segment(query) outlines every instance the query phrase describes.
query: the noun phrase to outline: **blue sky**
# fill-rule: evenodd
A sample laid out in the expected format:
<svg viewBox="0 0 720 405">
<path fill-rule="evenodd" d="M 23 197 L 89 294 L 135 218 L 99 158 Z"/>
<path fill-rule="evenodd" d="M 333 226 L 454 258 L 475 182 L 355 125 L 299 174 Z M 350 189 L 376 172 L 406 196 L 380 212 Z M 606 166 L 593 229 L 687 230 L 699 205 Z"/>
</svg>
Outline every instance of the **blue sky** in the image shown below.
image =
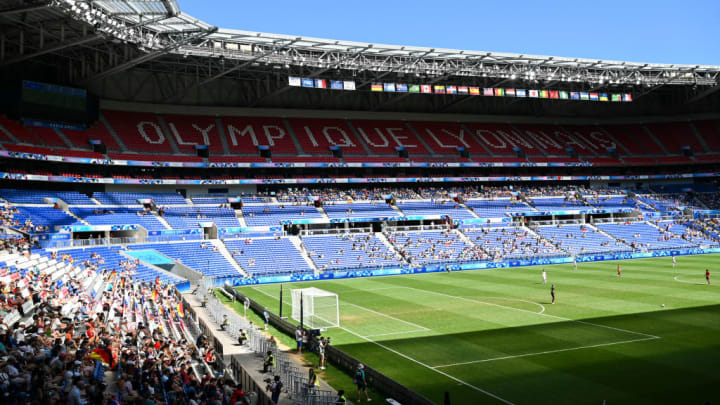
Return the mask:
<svg viewBox="0 0 720 405">
<path fill-rule="evenodd" d="M 451 1 L 401 0 L 319 1 L 178 0 L 183 11 L 210 24 L 226 28 L 366 42 L 489 51 L 663 63 L 720 65 L 720 0 L 685 0 L 679 1 L 653 0 L 608 0 L 600 2 L 585 0 L 531 0 Z"/>
</svg>

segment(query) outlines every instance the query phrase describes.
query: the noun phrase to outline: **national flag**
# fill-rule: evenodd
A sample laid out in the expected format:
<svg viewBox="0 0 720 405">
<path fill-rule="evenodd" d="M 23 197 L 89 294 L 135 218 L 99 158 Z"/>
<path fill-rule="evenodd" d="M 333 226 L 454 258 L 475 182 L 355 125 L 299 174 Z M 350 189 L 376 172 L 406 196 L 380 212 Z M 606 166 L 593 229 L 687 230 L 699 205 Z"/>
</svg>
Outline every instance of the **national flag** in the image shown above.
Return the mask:
<svg viewBox="0 0 720 405">
<path fill-rule="evenodd" d="M 445 94 L 445 86 L 443 85 L 434 85 L 434 93 L 437 94 Z"/>
<path fill-rule="evenodd" d="M 432 93 L 432 86 L 430 85 L 421 85 L 421 93 L 428 94 Z"/>
<path fill-rule="evenodd" d="M 409 92 L 412 93 L 419 93 L 420 91 L 420 85 L 414 84 L 409 86 Z"/>
<path fill-rule="evenodd" d="M 355 82 L 353 81 L 344 81 L 343 84 L 344 90 L 352 91 L 356 90 Z"/>
<path fill-rule="evenodd" d="M 125 277 L 122 277 L 120 281 L 120 285 L 122 289 L 123 288 L 125 287 Z"/>
<path fill-rule="evenodd" d="M 570 92 L 570 98 L 573 100 L 580 100 L 580 93 L 578 92 Z"/>
<path fill-rule="evenodd" d="M 302 87 L 310 87 L 310 88 L 314 87 L 314 80 L 309 78 L 302 78 Z"/>
<path fill-rule="evenodd" d="M 160 285 L 161 284 L 160 277 L 158 276 L 156 276 L 155 283 L 156 285 Z"/>
<path fill-rule="evenodd" d="M 446 94 L 457 94 L 457 87 L 451 85 L 446 87 Z"/>
<path fill-rule="evenodd" d="M 494 88 L 494 95 L 497 96 L 504 96 L 505 93 L 503 88 Z"/>
<path fill-rule="evenodd" d="M 383 90 L 383 85 L 378 83 L 374 83 L 376 84 L 371 84 L 371 91 L 374 92 L 382 92 Z"/>
<path fill-rule="evenodd" d="M 395 92 L 395 84 L 393 83 L 384 83 L 383 86 L 384 91 L 387 92 Z"/>
<path fill-rule="evenodd" d="M 632 95 L 630 94 L 624 93 L 622 96 L 622 101 L 625 102 L 631 102 L 632 100 Z"/>
<path fill-rule="evenodd" d="M 599 100 L 602 101 L 606 102 L 609 101 L 607 93 L 600 93 L 599 96 Z"/>
<path fill-rule="evenodd" d="M 589 95 L 589 99 L 592 101 L 597 101 L 599 100 L 599 96 L 598 93 L 590 93 Z"/>
<path fill-rule="evenodd" d="M 527 97 L 527 93 L 525 89 L 516 89 L 516 97 Z"/>
<path fill-rule="evenodd" d="M 540 90 L 540 98 L 549 98 L 549 92 L 546 90 Z"/>
<path fill-rule="evenodd" d="M 110 350 L 106 347 L 99 347 L 94 349 L 90 356 L 91 359 L 95 360 L 99 360 L 108 365 L 112 368 L 114 367 L 114 363 L 112 354 Z"/>
<path fill-rule="evenodd" d="M 177 312 L 178 314 L 181 318 L 185 316 L 182 302 L 181 302 L 177 304 Z"/>
<path fill-rule="evenodd" d="M 109 276 L 108 279 L 108 281 L 110 281 L 117 275 L 117 271 L 116 270 L 112 270 L 112 271 Z"/>
<path fill-rule="evenodd" d="M 406 84 L 396 84 L 396 92 L 400 92 L 407 93 L 408 91 L 408 85 Z"/>
<path fill-rule="evenodd" d="M 562 99 L 569 99 L 569 95 L 567 91 L 560 91 L 559 94 L 559 98 Z"/>
<path fill-rule="evenodd" d="M 317 88 L 326 89 L 327 87 L 326 80 L 322 79 L 316 79 L 315 82 L 315 87 Z"/>
<path fill-rule="evenodd" d="M 511 97 L 515 97 L 516 94 L 515 89 L 505 89 L 505 96 Z"/>
<path fill-rule="evenodd" d="M 163 309 L 162 305 L 159 305 L 157 306 L 158 310 L 158 315 L 161 316 L 163 315 Z"/>
<path fill-rule="evenodd" d="M 157 301 L 158 295 L 159 295 L 157 290 L 153 290 L 152 296 L 152 300 L 155 301 Z"/>
<path fill-rule="evenodd" d="M 531 98 L 538 98 L 539 96 L 539 90 L 531 89 L 532 90 L 528 90 L 528 96 Z"/>
<path fill-rule="evenodd" d="M 493 96 L 494 94 L 493 88 L 484 88 L 483 93 L 483 95 L 488 96 Z"/>
<path fill-rule="evenodd" d="M 620 102 L 621 100 L 621 95 L 619 94 L 612 94 L 611 97 L 611 101 L 614 102 Z"/>
<path fill-rule="evenodd" d="M 289 77 L 288 80 L 289 86 L 298 87 L 300 87 L 302 84 L 301 79 L 298 77 Z"/>
<path fill-rule="evenodd" d="M 341 81 L 330 80 L 330 88 L 333 90 L 343 90 L 343 82 Z"/>
<path fill-rule="evenodd" d="M 554 99 L 558 99 L 559 97 L 559 92 L 557 91 L 549 91 L 549 98 Z"/>
<path fill-rule="evenodd" d="M 480 88 L 478 87 L 470 87 L 469 90 L 470 95 L 480 95 Z"/>
<path fill-rule="evenodd" d="M 458 94 L 468 94 L 469 92 L 469 90 L 467 86 L 458 86 L 457 89 Z"/>
<path fill-rule="evenodd" d="M 582 100 L 586 100 L 586 101 L 590 99 L 589 97 L 589 93 L 585 92 L 580 92 L 580 99 Z"/>
</svg>

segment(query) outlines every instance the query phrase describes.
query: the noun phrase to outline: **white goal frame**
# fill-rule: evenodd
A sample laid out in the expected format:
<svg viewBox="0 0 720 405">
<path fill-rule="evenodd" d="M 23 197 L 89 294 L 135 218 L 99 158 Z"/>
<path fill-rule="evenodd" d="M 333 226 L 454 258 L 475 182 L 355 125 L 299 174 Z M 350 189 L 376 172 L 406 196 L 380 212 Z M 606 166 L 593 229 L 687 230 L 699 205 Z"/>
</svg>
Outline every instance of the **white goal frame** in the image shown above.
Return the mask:
<svg viewBox="0 0 720 405">
<path fill-rule="evenodd" d="M 309 288 L 297 289 L 291 289 L 292 303 L 292 319 L 300 323 L 301 319 L 301 296 L 302 298 L 302 319 L 304 326 L 314 329 L 323 329 L 340 326 L 339 319 L 339 303 L 337 294 L 314 287 Z"/>
</svg>

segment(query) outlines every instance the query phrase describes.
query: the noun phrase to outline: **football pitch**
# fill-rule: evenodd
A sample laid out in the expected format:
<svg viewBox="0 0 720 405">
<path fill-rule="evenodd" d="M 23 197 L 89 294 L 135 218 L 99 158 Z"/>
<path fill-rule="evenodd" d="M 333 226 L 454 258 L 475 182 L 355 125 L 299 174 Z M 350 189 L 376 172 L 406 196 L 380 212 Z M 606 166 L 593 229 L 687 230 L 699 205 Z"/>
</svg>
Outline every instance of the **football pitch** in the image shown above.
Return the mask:
<svg viewBox="0 0 720 405">
<path fill-rule="evenodd" d="M 603 404 L 689 404 L 720 403 L 720 286 L 705 282 L 705 268 L 711 269 L 720 284 L 720 255 L 680 256 L 674 269 L 670 257 L 634 260 L 580 263 L 577 271 L 570 265 L 560 265 L 352 279 L 285 284 L 284 315 L 292 313 L 289 289 L 313 286 L 339 294 L 340 328 L 330 328 L 324 335 L 331 336 L 333 345 L 441 405 L 445 391 L 449 391 L 453 404 Z M 240 288 L 242 292 L 277 313 L 280 286 L 276 284 Z M 556 285 L 557 301 L 551 305 L 550 284 Z M 548 284 L 542 284 L 541 269 L 547 270 Z M 617 277 L 617 265 L 622 264 L 622 277 Z"/>
</svg>

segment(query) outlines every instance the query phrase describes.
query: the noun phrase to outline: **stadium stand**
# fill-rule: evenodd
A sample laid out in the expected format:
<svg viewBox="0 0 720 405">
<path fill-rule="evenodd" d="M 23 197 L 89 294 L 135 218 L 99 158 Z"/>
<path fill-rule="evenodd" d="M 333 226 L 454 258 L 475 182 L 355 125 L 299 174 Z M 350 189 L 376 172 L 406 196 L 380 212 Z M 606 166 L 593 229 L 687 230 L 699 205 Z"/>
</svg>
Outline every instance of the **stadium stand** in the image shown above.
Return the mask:
<svg viewBox="0 0 720 405">
<path fill-rule="evenodd" d="M 310 267 L 293 243 L 287 238 L 248 238 L 246 239 L 228 239 L 224 240 L 225 245 L 235 259 L 250 276 L 271 275 L 298 274 L 313 272 Z"/>
<path fill-rule="evenodd" d="M 399 216 L 399 213 L 390 206 L 384 202 L 353 202 L 351 203 L 326 203 L 323 205 L 323 209 L 330 219 L 349 218 L 363 218 L 386 217 L 390 217 Z"/>
<path fill-rule="evenodd" d="M 497 260 L 504 259 L 512 259 L 542 257 L 560 256 L 565 253 L 551 243 L 540 239 L 532 232 L 529 229 L 520 227 L 491 227 L 489 228 L 477 228 L 463 229 L 462 231 L 474 243 L 481 248 L 488 254 L 490 258 Z"/>
<path fill-rule="evenodd" d="M 176 242 L 164 243 L 136 244 L 128 245 L 128 249 L 133 250 L 152 249 L 190 268 L 200 272 L 204 275 L 209 277 L 220 276 L 242 276 L 220 252 L 212 243 L 200 241 L 192 241 L 190 242 Z"/>
<path fill-rule="evenodd" d="M 284 122 L 280 119 L 274 118 L 222 117 L 229 151 L 232 154 L 237 154 L 258 155 L 258 145 L 265 145 L 270 146 L 273 153 L 295 155 L 299 153 Z"/>
<path fill-rule="evenodd" d="M 46 204 L 45 198 L 56 198 L 61 200 L 70 205 L 98 205 L 85 194 L 72 191 L 51 191 L 29 190 L 0 189 L 0 197 L 13 203 L 30 204 Z"/>
<path fill-rule="evenodd" d="M 650 250 L 661 249 L 684 248 L 691 248 L 697 246 L 689 242 L 685 241 L 677 235 L 671 233 L 644 222 L 638 222 L 634 223 L 612 224 L 598 224 L 597 228 L 626 243 L 635 249 Z"/>
<path fill-rule="evenodd" d="M 74 215 L 78 216 L 92 225 L 139 225 L 148 230 L 164 230 L 168 228 L 156 217 L 147 211 L 143 211 L 140 207 L 136 208 L 113 207 L 107 208 L 74 208 L 70 209 Z M 75 221 L 74 225 L 85 225 L 79 221 Z"/>
<path fill-rule="evenodd" d="M 479 218 L 497 218 L 504 217 L 506 212 L 520 213 L 525 212 L 531 212 L 535 210 L 523 202 L 508 198 L 506 199 L 473 199 L 465 201 L 465 205 L 469 207 Z"/>
<path fill-rule="evenodd" d="M 429 215 L 448 215 L 454 219 L 459 219 L 476 218 L 470 212 L 453 201 L 399 201 L 396 205 L 406 216 Z"/>
<path fill-rule="evenodd" d="M 343 152 L 352 155 L 366 155 L 366 151 L 361 146 L 356 136 L 344 120 L 322 119 L 289 119 L 290 125 L 301 146 L 302 150 L 306 153 L 310 153 L 330 155 L 330 146 L 338 146 L 342 148 Z"/>
<path fill-rule="evenodd" d="M 162 205 L 186 205 L 187 203 L 181 195 L 174 193 L 134 193 L 112 192 L 99 192 L 93 194 L 93 197 L 98 200 L 101 204 L 108 205 L 138 205 L 142 204 L 138 200 L 151 199 L 155 204 Z"/>
<path fill-rule="evenodd" d="M 308 253 L 319 269 L 324 270 L 330 270 L 400 266 L 403 262 L 399 255 L 387 246 L 373 234 L 352 233 L 334 235 L 312 236 L 305 236 L 301 239 L 307 248 Z"/>
<path fill-rule="evenodd" d="M 574 255 L 608 252 L 624 252 L 631 251 L 630 247 L 606 234 L 600 232 L 596 229 L 590 226 L 584 225 L 559 225 L 555 226 L 542 226 L 534 228 L 540 235 L 558 248 L 566 251 Z"/>
<path fill-rule="evenodd" d="M 425 156 L 430 154 L 418 137 L 401 121 L 381 121 L 355 120 L 351 122 L 357 131 L 360 138 L 367 146 L 371 154 L 379 155 L 397 155 L 396 147 L 404 147 L 408 152 L 410 156 Z M 385 158 L 375 157 L 370 156 L 362 158 L 351 158 L 355 161 L 372 162 L 383 162 L 392 161 Z M 353 161 L 346 158 L 348 162 Z"/>
<path fill-rule="evenodd" d="M 125 145 L 133 152 L 141 152 L 162 153 L 168 155 L 172 155 L 173 151 L 168 139 L 159 122 L 156 115 L 147 113 L 116 111 L 104 110 L 103 114 L 108 123 L 122 140 Z"/>
<path fill-rule="evenodd" d="M 319 211 L 312 205 L 307 206 L 299 205 L 273 204 L 266 204 L 264 205 L 244 205 L 242 209 L 243 215 L 246 222 L 249 226 L 261 226 L 278 225 L 284 220 L 311 219 L 322 219 L 323 217 Z"/>
<path fill-rule="evenodd" d="M 235 216 L 235 212 L 231 209 L 215 207 L 209 207 L 190 206 L 186 207 L 169 207 L 163 210 L 164 212 L 162 216 L 175 229 L 199 228 L 201 222 L 211 222 L 215 223 L 217 227 L 239 227 L 240 223 Z"/>
<path fill-rule="evenodd" d="M 220 155 L 225 153 L 222 146 L 216 120 L 214 117 L 202 116 L 174 115 L 162 115 L 163 118 L 181 153 L 196 155 L 195 145 L 207 145 L 211 153 Z"/>
<path fill-rule="evenodd" d="M 471 245 L 461 238 L 459 234 L 448 230 L 434 230 L 430 231 L 395 231 L 386 233 L 386 237 L 396 248 L 410 265 L 424 265 L 438 263 L 458 262 L 483 259 L 484 253 L 476 246 Z"/>
</svg>

